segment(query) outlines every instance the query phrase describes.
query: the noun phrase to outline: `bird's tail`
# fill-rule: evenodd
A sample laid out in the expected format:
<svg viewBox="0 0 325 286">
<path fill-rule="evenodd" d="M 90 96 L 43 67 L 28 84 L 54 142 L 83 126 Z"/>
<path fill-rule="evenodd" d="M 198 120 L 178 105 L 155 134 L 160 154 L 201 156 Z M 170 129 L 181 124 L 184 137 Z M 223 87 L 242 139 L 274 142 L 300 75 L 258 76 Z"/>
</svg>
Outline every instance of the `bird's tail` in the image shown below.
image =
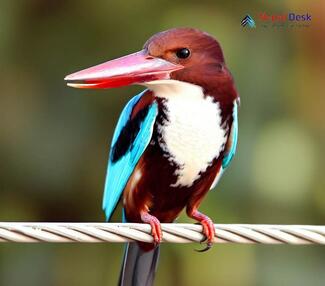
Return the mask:
<svg viewBox="0 0 325 286">
<path fill-rule="evenodd" d="M 154 279 L 159 257 L 159 246 L 151 250 L 147 251 L 142 250 L 137 243 L 133 242 L 127 244 L 124 256 L 119 282 L 119 286 L 152 286 L 154 282 Z"/>
</svg>

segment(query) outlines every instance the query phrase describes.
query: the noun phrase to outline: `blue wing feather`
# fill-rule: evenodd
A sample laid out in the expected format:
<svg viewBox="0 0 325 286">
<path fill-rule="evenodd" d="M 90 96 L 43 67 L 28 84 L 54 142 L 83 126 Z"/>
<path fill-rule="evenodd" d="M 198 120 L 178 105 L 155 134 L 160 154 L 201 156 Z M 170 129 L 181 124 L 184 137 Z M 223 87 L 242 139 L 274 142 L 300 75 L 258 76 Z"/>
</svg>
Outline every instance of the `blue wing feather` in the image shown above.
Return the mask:
<svg viewBox="0 0 325 286">
<path fill-rule="evenodd" d="M 237 145 L 238 135 L 238 108 L 236 100 L 234 103 L 233 112 L 233 121 L 231 129 L 231 135 L 230 133 L 231 139 L 231 145 L 229 149 L 226 153 L 223 159 L 221 168 L 220 169 L 213 182 L 210 188 L 210 190 L 214 188 L 216 186 L 220 179 L 224 171 L 229 165 L 231 161 L 235 154 Z"/>
<path fill-rule="evenodd" d="M 111 161 L 112 148 L 111 148 L 105 184 L 103 200 L 103 207 L 107 220 L 109 220 L 113 212 L 132 173 L 141 156 L 150 142 L 154 124 L 158 111 L 157 103 L 153 103 L 149 108 L 148 112 L 141 124 L 139 132 L 136 137 L 131 148 L 126 152 L 127 153 L 115 162 Z M 141 97 L 145 92 L 144 91 L 130 100 L 123 110 L 118 121 L 113 137 L 111 146 L 114 146 L 123 128 L 127 123 L 130 118 L 133 108 L 138 102 Z"/>
<path fill-rule="evenodd" d="M 233 121 L 231 131 L 231 137 L 232 135 L 231 141 L 232 143 L 230 149 L 227 153 L 223 159 L 222 166 L 223 169 L 227 168 L 235 154 L 237 145 L 238 135 L 238 108 L 236 100 L 234 103 L 233 112 Z"/>
</svg>

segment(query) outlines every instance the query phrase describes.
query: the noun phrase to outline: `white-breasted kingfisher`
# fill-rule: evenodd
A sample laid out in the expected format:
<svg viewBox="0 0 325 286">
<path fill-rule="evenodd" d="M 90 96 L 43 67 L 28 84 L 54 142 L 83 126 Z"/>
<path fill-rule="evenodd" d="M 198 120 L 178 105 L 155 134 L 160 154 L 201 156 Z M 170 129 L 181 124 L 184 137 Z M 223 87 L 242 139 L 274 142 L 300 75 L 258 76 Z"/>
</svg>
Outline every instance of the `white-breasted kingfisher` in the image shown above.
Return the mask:
<svg viewBox="0 0 325 286">
<path fill-rule="evenodd" d="M 162 239 L 161 223 L 172 223 L 185 207 L 188 216 L 202 224 L 207 243 L 207 248 L 211 247 L 215 232 L 214 224 L 210 218 L 198 210 L 200 203 L 208 192 L 215 186 L 234 155 L 237 143 L 238 127 L 237 116 L 239 99 L 232 76 L 226 66 L 222 50 L 217 40 L 207 33 L 191 28 L 176 28 L 155 34 L 145 44 L 141 51 L 68 75 L 65 79 L 69 86 L 80 88 L 110 88 L 135 84 L 147 87 L 144 91 L 130 100 L 122 111 L 113 136 L 110 153 L 103 200 L 103 207 L 108 221 L 118 202 L 122 198 L 125 221 L 151 224 L 154 244 L 130 243 L 126 250 L 119 285 L 152 285 L 158 257 L 158 245 Z"/>
</svg>

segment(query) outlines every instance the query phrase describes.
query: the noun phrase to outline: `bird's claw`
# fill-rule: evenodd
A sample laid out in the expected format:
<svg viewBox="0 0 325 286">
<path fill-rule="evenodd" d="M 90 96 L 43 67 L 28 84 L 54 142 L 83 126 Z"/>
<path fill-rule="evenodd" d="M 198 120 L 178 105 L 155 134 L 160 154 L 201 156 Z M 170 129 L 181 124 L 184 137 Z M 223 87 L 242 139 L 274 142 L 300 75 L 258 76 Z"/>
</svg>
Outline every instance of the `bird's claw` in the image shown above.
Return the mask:
<svg viewBox="0 0 325 286">
<path fill-rule="evenodd" d="M 212 248 L 213 245 L 212 242 L 207 242 L 206 245 L 207 246 L 202 249 L 195 249 L 195 251 L 200 252 L 205 252 L 209 250 L 211 248 Z M 207 240 L 202 241 L 204 242 Z"/>
<path fill-rule="evenodd" d="M 158 223 L 156 222 L 154 222 L 150 223 L 152 230 L 151 229 L 151 234 L 152 234 L 155 246 L 159 245 L 161 243 L 162 239 L 162 232 L 160 223 L 157 219 Z"/>
</svg>

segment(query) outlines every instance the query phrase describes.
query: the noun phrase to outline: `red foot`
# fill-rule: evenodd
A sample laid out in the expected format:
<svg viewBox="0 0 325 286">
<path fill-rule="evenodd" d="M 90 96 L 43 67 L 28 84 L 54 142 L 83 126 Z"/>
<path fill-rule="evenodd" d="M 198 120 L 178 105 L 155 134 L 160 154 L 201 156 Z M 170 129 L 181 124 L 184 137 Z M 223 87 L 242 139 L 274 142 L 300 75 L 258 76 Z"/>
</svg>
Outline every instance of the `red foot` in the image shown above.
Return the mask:
<svg viewBox="0 0 325 286">
<path fill-rule="evenodd" d="M 207 216 L 203 214 L 196 210 L 195 210 L 187 214 L 190 216 L 190 217 L 198 221 L 203 227 L 203 232 L 206 237 L 207 245 L 207 247 L 202 250 L 198 250 L 201 252 L 208 250 L 212 247 L 213 240 L 215 236 L 215 229 L 213 221 Z"/>
<path fill-rule="evenodd" d="M 142 213 L 141 215 L 141 219 L 144 223 L 148 223 L 150 224 L 152 229 L 151 232 L 154 242 L 155 245 L 160 244 L 162 240 L 162 232 L 160 222 L 155 216 L 153 216 L 148 213 Z"/>
</svg>

